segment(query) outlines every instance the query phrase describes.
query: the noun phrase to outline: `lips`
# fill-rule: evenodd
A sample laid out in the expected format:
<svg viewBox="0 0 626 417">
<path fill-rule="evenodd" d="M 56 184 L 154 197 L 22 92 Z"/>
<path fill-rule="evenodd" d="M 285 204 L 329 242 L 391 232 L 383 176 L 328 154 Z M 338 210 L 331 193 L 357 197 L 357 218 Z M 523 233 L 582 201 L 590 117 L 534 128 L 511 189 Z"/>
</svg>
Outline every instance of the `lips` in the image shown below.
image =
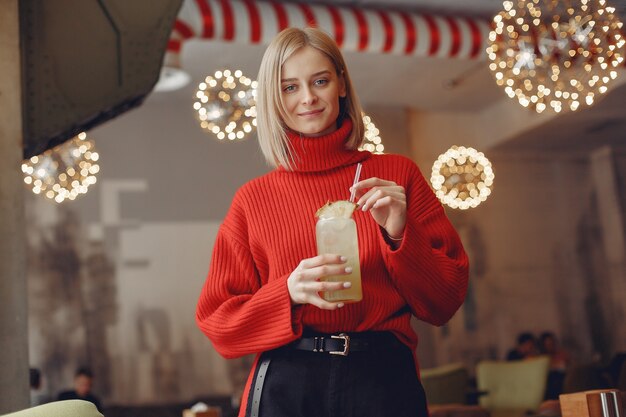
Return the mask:
<svg viewBox="0 0 626 417">
<path fill-rule="evenodd" d="M 313 116 L 320 114 L 323 112 L 323 109 L 316 109 L 318 110 L 313 110 L 301 113 L 297 114 L 302 117 Z"/>
</svg>

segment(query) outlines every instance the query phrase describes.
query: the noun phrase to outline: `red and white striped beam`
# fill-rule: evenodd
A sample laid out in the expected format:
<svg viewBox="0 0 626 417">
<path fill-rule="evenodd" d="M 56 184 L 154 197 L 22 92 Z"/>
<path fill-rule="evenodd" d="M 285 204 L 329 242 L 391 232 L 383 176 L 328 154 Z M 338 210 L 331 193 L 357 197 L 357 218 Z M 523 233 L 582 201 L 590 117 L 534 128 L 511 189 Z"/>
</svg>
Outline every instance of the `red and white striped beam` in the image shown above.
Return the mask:
<svg viewBox="0 0 626 417">
<path fill-rule="evenodd" d="M 267 45 L 275 35 L 285 28 L 294 27 L 317 26 L 332 35 L 342 50 L 376 53 L 388 53 L 427 57 L 439 57 L 469 59 L 483 58 L 490 29 L 490 21 L 473 18 L 442 16 L 394 11 L 372 10 L 350 7 L 339 7 L 328 5 L 310 5 L 303 3 L 283 3 L 276 1 L 235 0 L 184 0 L 169 41 L 166 62 L 178 62 L 178 56 L 185 40 L 192 38 L 208 39 Z"/>
</svg>

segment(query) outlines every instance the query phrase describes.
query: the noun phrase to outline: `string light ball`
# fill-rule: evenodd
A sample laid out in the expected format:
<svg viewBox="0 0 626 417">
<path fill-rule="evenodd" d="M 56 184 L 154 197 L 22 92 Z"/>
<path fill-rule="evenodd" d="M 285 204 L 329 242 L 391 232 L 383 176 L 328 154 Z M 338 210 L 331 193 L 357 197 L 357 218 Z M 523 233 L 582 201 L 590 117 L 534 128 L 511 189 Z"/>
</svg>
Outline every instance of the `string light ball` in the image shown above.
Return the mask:
<svg viewBox="0 0 626 417">
<path fill-rule="evenodd" d="M 471 147 L 453 146 L 448 150 L 439 156 L 432 168 L 431 183 L 439 200 L 451 208 L 463 210 L 476 207 L 488 198 L 491 193 L 491 189 L 495 176 L 490 162 L 483 153 Z"/>
<path fill-rule="evenodd" d="M 498 85 L 502 87 L 510 98 L 516 98 L 522 106 L 530 108 L 540 113 L 548 109 L 558 113 L 565 109 L 574 111 L 584 105 L 592 105 L 600 95 L 606 93 L 609 85 L 618 75 L 617 69 L 623 62 L 625 40 L 621 33 L 622 23 L 615 14 L 615 9 L 609 6 L 605 0 L 511 0 L 503 2 L 503 9 L 493 19 L 493 29 L 489 35 L 489 46 L 487 50 L 489 65 Z"/>
<path fill-rule="evenodd" d="M 230 69 L 216 71 L 213 76 L 209 75 L 199 84 L 193 106 L 202 129 L 208 133 L 213 134 L 218 140 L 242 140 L 256 127 L 256 96 L 257 82 L 243 75 L 242 71 L 237 70 L 232 73 Z"/>
<path fill-rule="evenodd" d="M 364 114 L 362 116 L 365 128 L 364 139 L 362 144 L 358 149 L 368 151 L 375 154 L 384 154 L 384 146 L 381 139 L 379 130 L 372 121 L 370 117 Z"/>
<path fill-rule="evenodd" d="M 89 187 L 97 182 L 96 176 L 101 168 L 97 163 L 99 156 L 95 149 L 93 141 L 87 139 L 87 135 L 83 132 L 62 144 L 57 146 L 27 160 L 22 163 L 22 170 L 25 184 L 30 187 L 33 193 L 44 196 L 58 203 L 68 200 L 74 200 L 82 194 L 87 193 Z"/>
</svg>

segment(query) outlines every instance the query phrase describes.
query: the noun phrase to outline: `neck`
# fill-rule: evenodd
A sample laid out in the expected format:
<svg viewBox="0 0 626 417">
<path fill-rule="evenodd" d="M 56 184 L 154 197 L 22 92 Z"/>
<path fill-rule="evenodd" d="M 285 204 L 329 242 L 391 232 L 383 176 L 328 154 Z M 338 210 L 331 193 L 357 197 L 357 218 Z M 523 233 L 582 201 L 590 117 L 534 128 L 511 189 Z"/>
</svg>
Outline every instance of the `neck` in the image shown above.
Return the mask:
<svg viewBox="0 0 626 417">
<path fill-rule="evenodd" d="M 304 136 L 296 132 L 287 132 L 291 152 L 293 156 L 293 171 L 302 172 L 308 172 L 323 171 L 335 168 L 341 166 L 349 165 L 364 160 L 370 156 L 369 152 L 354 150 L 346 148 L 346 143 L 350 136 L 352 129 L 352 121 L 349 119 L 345 119 L 339 128 L 330 133 L 314 137 L 310 136 Z"/>
</svg>

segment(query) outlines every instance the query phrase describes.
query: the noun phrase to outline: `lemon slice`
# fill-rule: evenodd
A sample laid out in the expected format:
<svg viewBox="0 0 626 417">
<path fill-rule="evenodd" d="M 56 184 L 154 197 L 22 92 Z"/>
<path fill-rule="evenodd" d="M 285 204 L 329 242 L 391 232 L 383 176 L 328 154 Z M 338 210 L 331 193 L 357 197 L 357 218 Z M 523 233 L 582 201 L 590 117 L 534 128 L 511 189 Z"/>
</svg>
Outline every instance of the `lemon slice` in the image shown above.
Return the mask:
<svg viewBox="0 0 626 417">
<path fill-rule="evenodd" d="M 355 203 L 345 200 L 341 200 L 333 202 L 328 202 L 316 212 L 316 217 L 321 219 L 338 218 L 350 218 L 357 207 Z"/>
</svg>

